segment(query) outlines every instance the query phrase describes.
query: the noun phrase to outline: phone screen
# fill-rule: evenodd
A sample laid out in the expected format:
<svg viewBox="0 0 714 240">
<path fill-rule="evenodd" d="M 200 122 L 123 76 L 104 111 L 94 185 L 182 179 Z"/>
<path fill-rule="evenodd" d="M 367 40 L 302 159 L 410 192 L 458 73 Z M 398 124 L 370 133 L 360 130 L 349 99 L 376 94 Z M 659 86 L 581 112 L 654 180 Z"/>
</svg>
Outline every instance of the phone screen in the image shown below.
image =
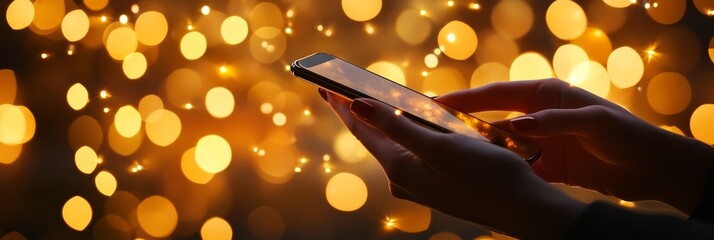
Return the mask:
<svg viewBox="0 0 714 240">
<path fill-rule="evenodd" d="M 491 142 L 511 150 L 517 153 L 528 160 L 535 160 L 540 150 L 530 142 L 517 139 L 511 134 L 479 119 L 454 109 L 413 90 L 336 57 L 323 53 L 319 53 L 295 62 L 299 67 L 304 68 L 313 75 L 320 76 L 324 79 L 307 79 L 311 76 L 300 76 L 330 90 L 350 98 L 361 97 L 367 97 L 379 100 L 400 110 L 407 115 L 413 115 L 419 123 L 438 130 L 458 133 L 482 140 Z M 338 84 L 326 82 L 325 79 L 332 81 Z"/>
</svg>

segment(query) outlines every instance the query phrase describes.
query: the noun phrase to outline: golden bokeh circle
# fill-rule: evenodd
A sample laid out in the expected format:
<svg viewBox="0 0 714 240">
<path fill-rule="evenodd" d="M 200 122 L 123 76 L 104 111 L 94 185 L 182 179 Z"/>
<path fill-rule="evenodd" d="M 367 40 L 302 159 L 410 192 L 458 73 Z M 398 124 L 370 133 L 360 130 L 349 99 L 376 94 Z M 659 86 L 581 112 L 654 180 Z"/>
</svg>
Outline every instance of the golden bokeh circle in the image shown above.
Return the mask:
<svg viewBox="0 0 714 240">
<path fill-rule="evenodd" d="M 229 116 L 233 113 L 235 105 L 235 99 L 231 91 L 226 88 L 222 87 L 214 87 L 207 92 L 205 99 L 205 103 L 206 109 L 210 115 L 216 118 L 225 118 Z"/>
<path fill-rule="evenodd" d="M 622 89 L 632 87 L 639 83 L 644 73 L 644 64 L 639 54 L 634 49 L 625 46 L 615 49 L 608 58 L 607 67 L 608 72 L 613 85 Z"/>
<path fill-rule="evenodd" d="M 11 145 L 7 145 L 3 143 L 0 143 L 0 152 L 4 153 L 0 155 L 0 163 L 5 164 L 11 164 L 17 160 L 20 155 L 22 151 L 22 146 L 24 145 L 19 144 Z"/>
<path fill-rule="evenodd" d="M 83 0 L 84 3 L 90 10 L 97 11 L 101 10 L 107 6 L 109 2 L 109 0 Z"/>
<path fill-rule="evenodd" d="M 251 36 L 249 42 L 250 53 L 255 59 L 262 63 L 272 63 L 280 59 L 284 53 L 287 47 L 287 38 L 283 32 L 276 28 L 269 27 L 265 27 L 255 31 Z M 266 34 L 275 36 L 271 38 L 265 38 Z"/>
<path fill-rule="evenodd" d="M 367 186 L 361 178 L 351 173 L 343 172 L 332 176 L 326 186 L 325 192 L 328 203 L 334 208 L 338 210 L 347 212 L 354 211 L 362 207 L 366 201 L 368 196 Z"/>
<path fill-rule="evenodd" d="M 370 64 L 366 69 L 401 85 L 406 86 L 406 77 L 402 69 L 397 65 L 393 63 L 385 61 L 381 61 Z"/>
<path fill-rule="evenodd" d="M 520 49 L 517 43 L 513 39 L 506 37 L 494 32 L 488 32 L 480 34 L 482 37 L 479 43 L 480 47 L 476 50 L 475 54 L 476 62 L 482 64 L 490 62 L 497 62 L 506 65 L 510 65 L 513 60 L 519 55 Z"/>
<path fill-rule="evenodd" d="M 549 62 L 545 57 L 538 53 L 534 52 L 527 52 L 518 56 L 511 64 L 509 72 L 509 77 L 511 81 L 527 80 L 538 79 L 543 79 L 550 78 L 554 77 L 553 72 L 551 66 Z"/>
<path fill-rule="evenodd" d="M 428 240 L 461 240 L 461 237 L 451 232 L 438 232 L 431 236 Z M 480 239 L 474 239 L 477 240 L 482 240 Z"/>
<path fill-rule="evenodd" d="M 631 0 L 603 0 L 606 4 L 614 8 L 624 8 L 629 6 L 633 4 L 633 1 Z"/>
<path fill-rule="evenodd" d="M 136 20 L 135 27 L 136 34 L 138 41 L 145 45 L 150 46 L 154 46 L 159 44 L 163 41 L 167 34 L 168 30 L 168 24 L 166 19 L 162 13 L 155 11 L 149 11 L 141 14 Z"/>
<path fill-rule="evenodd" d="M 495 62 L 488 62 L 478 67 L 472 74 L 470 80 L 470 88 L 480 87 L 490 83 L 496 82 L 509 81 L 509 68 L 501 63 Z"/>
<path fill-rule="evenodd" d="M 168 101 L 175 107 L 183 108 L 187 104 L 195 104 L 202 98 L 203 94 L 202 87 L 203 85 L 201 76 L 194 70 L 187 68 L 181 68 L 171 73 L 167 78 L 165 82 L 165 90 Z"/>
<path fill-rule="evenodd" d="M 438 35 L 438 42 L 440 50 L 449 57 L 458 60 L 463 60 L 469 58 L 475 51 L 477 49 L 478 41 L 477 35 L 473 28 L 466 24 L 460 21 L 452 21 L 443 26 Z"/>
<path fill-rule="evenodd" d="M 25 127 L 24 137 L 21 139 L 20 143 L 22 144 L 26 143 L 33 138 L 34 135 L 36 130 L 36 122 L 34 116 L 30 110 L 27 107 L 23 106 L 16 106 L 23 114 L 24 115 Z"/>
<path fill-rule="evenodd" d="M 75 110 L 80 110 L 84 108 L 89 101 L 89 95 L 87 89 L 80 83 L 76 83 L 70 87 L 67 92 L 66 97 L 68 103 L 71 108 Z"/>
<path fill-rule="evenodd" d="M 567 79 L 562 79 L 568 82 L 573 86 L 576 86 L 586 90 L 602 98 L 606 98 L 610 91 L 610 79 L 607 70 L 600 63 L 593 61 L 586 61 L 575 66 Z"/>
<path fill-rule="evenodd" d="M 110 172 L 104 171 L 100 171 L 95 177 L 95 185 L 99 192 L 104 195 L 107 196 L 112 196 L 114 193 L 117 187 L 117 181 L 115 177 Z"/>
<path fill-rule="evenodd" d="M 589 57 L 585 51 L 577 45 L 571 44 L 566 44 L 559 46 L 553 57 L 553 67 L 556 77 L 568 81 L 571 77 L 571 75 L 576 67 L 584 63 L 588 63 L 590 61 Z M 582 65 L 585 66 L 590 66 L 588 65 Z"/>
<path fill-rule="evenodd" d="M 247 36 L 249 31 L 248 24 L 246 20 L 239 16 L 230 16 L 224 20 L 221 26 L 221 34 L 223 39 L 227 44 L 231 45 L 235 45 L 240 43 L 244 41 Z"/>
<path fill-rule="evenodd" d="M 143 135 L 141 131 L 132 137 L 131 138 L 127 138 L 121 135 L 117 130 L 113 122 L 108 129 L 107 137 L 108 143 L 111 149 L 116 153 L 122 156 L 128 156 L 136 152 L 141 145 L 143 141 Z"/>
<path fill-rule="evenodd" d="M 66 201 L 62 209 L 62 216 L 66 224 L 71 228 L 78 231 L 83 231 L 89 224 L 92 218 L 92 208 L 87 200 L 79 196 L 75 196 Z"/>
<path fill-rule="evenodd" d="M 128 55 L 136 51 L 138 46 L 138 40 L 136 35 L 134 31 L 130 27 L 122 26 L 124 27 L 119 27 L 111 31 L 107 36 L 106 43 L 106 47 L 107 51 L 112 58 L 116 60 L 123 60 Z"/>
<path fill-rule="evenodd" d="M 199 32 L 194 31 L 186 33 L 181 39 L 180 44 L 180 50 L 182 54 L 186 59 L 190 60 L 194 60 L 198 59 L 203 56 L 207 48 L 207 41 L 205 36 Z"/>
<path fill-rule="evenodd" d="M 91 148 L 87 146 L 83 146 L 78 149 L 75 154 L 75 164 L 80 171 L 81 172 L 86 174 L 90 174 L 96 169 L 98 162 L 98 157 L 95 151 Z"/>
<path fill-rule="evenodd" d="M 225 170 L 231 162 L 232 154 L 231 148 L 228 142 L 220 136 L 214 134 L 212 135 L 208 135 L 201 138 L 196 145 L 195 155 L 195 159 L 199 167 L 206 172 L 214 174 Z"/>
<path fill-rule="evenodd" d="M 145 128 L 146 134 L 150 141 L 159 146 L 165 147 L 171 144 L 178 139 L 182 129 L 181 119 L 172 111 L 164 109 L 158 109 L 151 113 L 146 119 Z"/>
<path fill-rule="evenodd" d="M 164 109 L 164 105 L 162 99 L 156 95 L 152 94 L 143 97 L 139 102 L 138 107 L 138 111 L 139 111 L 143 121 L 146 121 L 149 115 L 155 111 L 160 109 Z"/>
<path fill-rule="evenodd" d="M 135 80 L 143 76 L 147 69 L 148 65 L 146 57 L 140 52 L 135 52 L 127 55 L 124 59 L 122 64 L 122 68 L 125 75 L 131 80 Z"/>
<path fill-rule="evenodd" d="M 609 56 L 612 51 L 612 45 L 610 40 L 606 33 L 599 29 L 595 28 L 587 28 L 585 32 L 578 38 L 570 42 L 582 48 L 587 54 L 591 60 L 599 62 L 601 64 L 606 64 Z"/>
<path fill-rule="evenodd" d="M 422 85 L 422 92 L 428 95 L 434 94 L 435 95 L 440 95 L 451 92 L 457 90 L 463 89 L 468 87 L 468 83 L 465 79 L 463 75 L 457 70 L 453 68 L 447 67 L 440 67 L 431 71 L 427 77 L 423 80 Z"/>
<path fill-rule="evenodd" d="M 595 28 L 599 29 L 607 33 L 614 33 L 622 29 L 626 22 L 628 17 L 627 13 L 627 9 L 623 8 L 614 8 L 608 5 L 602 1 L 592 1 L 588 7 L 586 13 L 588 20 L 588 27 Z"/>
<path fill-rule="evenodd" d="M 65 4 L 64 0 L 38 0 L 33 3 L 35 13 L 32 24 L 41 31 L 37 33 L 48 33 L 55 30 L 61 23 L 63 18 L 65 15 Z"/>
<path fill-rule="evenodd" d="M 346 16 L 355 21 L 361 22 L 370 20 L 378 15 L 382 8 L 382 0 L 342 0 L 341 3 L 342 9 Z"/>
<path fill-rule="evenodd" d="M 230 225 L 227 221 L 222 218 L 218 217 L 213 217 L 205 221 L 201 228 L 200 233 L 202 240 L 228 240 L 232 239 L 233 231 Z"/>
<path fill-rule="evenodd" d="M 297 151 L 293 140 L 294 136 L 282 131 L 273 131 L 267 138 L 259 143 L 259 146 L 264 150 L 264 154 L 253 161 L 257 171 L 260 177 L 267 182 L 274 184 L 281 184 L 287 182 L 294 174 L 294 168 L 298 158 Z"/>
<path fill-rule="evenodd" d="M 61 25 L 61 29 L 62 33 L 66 39 L 70 42 L 75 42 L 80 40 L 86 36 L 89 30 L 90 25 L 89 18 L 85 12 L 79 9 L 70 12 L 66 14 L 62 21 Z"/>
<path fill-rule="evenodd" d="M 670 115 L 679 113 L 686 109 L 690 102 L 692 95 L 692 90 L 688 80 L 684 75 L 674 72 L 664 72 L 658 74 L 649 81 L 647 88 L 647 99 L 650 106 L 657 112 L 661 114 Z"/>
<path fill-rule="evenodd" d="M 6 19 L 10 27 L 14 30 L 19 30 L 23 29 L 27 27 L 32 23 L 35 16 L 35 9 L 33 3 L 29 0 L 13 0 L 9 5 L 6 12 Z"/>
<path fill-rule="evenodd" d="M 199 184 L 205 184 L 209 182 L 213 178 L 214 174 L 207 172 L 200 168 L 195 159 L 195 148 L 190 148 L 182 155 L 181 162 L 181 169 L 183 174 L 186 178 L 192 182 Z"/>
<path fill-rule="evenodd" d="M 125 137 L 130 138 L 134 136 L 138 133 L 141 128 L 142 119 L 140 113 L 132 105 L 126 105 L 118 109 L 114 117 L 114 123 L 117 131 L 120 135 Z"/>
<path fill-rule="evenodd" d="M 392 221 L 393 227 L 402 231 L 409 233 L 417 233 L 425 231 L 429 228 L 431 221 L 431 210 L 428 208 L 412 202 L 398 199 L 389 199 L 389 208 L 387 211 L 388 218 Z"/>
<path fill-rule="evenodd" d="M 714 1 L 708 0 L 693 0 L 693 3 L 697 10 L 703 14 L 706 15 L 712 15 L 713 12 L 711 11 L 714 11 Z"/>
<path fill-rule="evenodd" d="M 420 44 L 426 40 L 430 34 L 432 28 L 432 24 L 429 19 L 421 15 L 418 10 L 412 9 L 407 9 L 401 13 L 398 17 L 396 21 L 396 32 L 400 39 L 401 39 L 408 44 L 412 45 L 416 45 Z"/>
<path fill-rule="evenodd" d="M 162 238 L 170 235 L 176 227 L 178 220 L 178 215 L 175 207 L 169 200 L 162 196 L 154 195 L 143 200 L 136 208 L 136 215 L 139 224 L 144 231 L 153 237 Z"/>
<path fill-rule="evenodd" d="M 253 29 L 254 34 L 258 34 L 261 38 L 268 39 L 274 38 L 276 34 L 280 32 L 284 25 L 283 15 L 279 7 L 273 3 L 267 2 L 260 2 L 250 11 L 249 16 L 249 21 L 250 29 Z M 277 29 L 277 32 L 271 31 L 257 32 L 257 30 L 262 28 Z"/>
<path fill-rule="evenodd" d="M 74 150 L 76 150 L 83 146 L 88 146 L 94 149 L 99 149 L 102 143 L 103 137 L 102 129 L 99 123 L 93 118 L 91 116 L 83 115 L 74 120 L 70 126 L 68 135 L 70 147 Z"/>
<path fill-rule="evenodd" d="M 687 6 L 686 0 L 668 0 L 666 1 L 657 1 L 658 6 L 656 7 L 653 6 L 645 9 L 652 19 L 661 24 L 673 24 L 679 21 L 684 16 Z"/>
<path fill-rule="evenodd" d="M 349 163 L 358 163 L 362 161 L 367 158 L 370 154 L 367 150 L 361 143 L 352 133 L 345 129 L 343 129 L 337 133 L 333 143 L 333 148 L 337 156 L 341 161 Z"/>
<path fill-rule="evenodd" d="M 693 137 L 710 145 L 714 144 L 714 126 L 710 123 L 714 122 L 714 104 L 703 104 L 696 108 L 692 114 L 690 120 L 690 126 Z"/>
<path fill-rule="evenodd" d="M 15 100 L 17 93 L 17 81 L 13 70 L 7 69 L 2 69 L 0 72 L 0 105 L 5 103 L 9 104 L 13 104 Z"/>
<path fill-rule="evenodd" d="M 2 104 L 0 107 L 0 142 L 5 144 L 10 145 L 22 144 L 25 137 L 28 129 L 26 125 L 29 124 L 25 118 L 25 114 L 21 108 L 17 106 L 9 104 Z"/>
<path fill-rule="evenodd" d="M 569 0 L 559 0 L 551 3 L 546 12 L 546 22 L 549 29 L 556 37 L 565 40 L 570 40 L 578 38 L 585 30 L 587 26 L 587 18 L 585 13 L 581 7 L 576 3 Z"/>
<path fill-rule="evenodd" d="M 529 32 L 533 24 L 534 18 L 534 13 L 529 3 L 523 0 L 506 0 L 502 1 L 499 1 L 493 9 L 491 15 L 491 22 L 496 32 L 503 36 L 513 39 L 517 39 L 522 37 Z"/>
</svg>

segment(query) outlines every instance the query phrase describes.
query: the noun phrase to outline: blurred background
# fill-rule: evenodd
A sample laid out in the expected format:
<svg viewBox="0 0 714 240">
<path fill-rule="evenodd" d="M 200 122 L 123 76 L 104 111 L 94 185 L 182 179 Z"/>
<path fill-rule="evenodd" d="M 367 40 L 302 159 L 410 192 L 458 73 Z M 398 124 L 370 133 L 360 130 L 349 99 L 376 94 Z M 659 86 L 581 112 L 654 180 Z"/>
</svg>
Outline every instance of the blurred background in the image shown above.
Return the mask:
<svg viewBox="0 0 714 240">
<path fill-rule="evenodd" d="M 556 77 L 615 102 L 655 125 L 714 145 L 714 28 L 714 0 L 622 0 L 546 1 L 516 0 L 392 1 L 370 0 L 297 1 L 217 0 L 193 1 L 147 0 L 124 1 L 96 0 L 5 0 L 0 7 L 0 129 L 0 239 L 152 239 L 156 238 L 203 239 L 503 239 L 508 237 L 390 196 L 385 176 L 374 159 L 342 125 L 318 95 L 315 87 L 292 76 L 288 69 L 291 61 L 317 51 L 329 52 L 425 94 L 434 95 L 495 82 Z M 586 202 L 601 198 L 628 207 L 684 216 L 671 208 L 655 202 L 629 202 L 566 186 L 559 186 L 573 196 Z M 512 112 L 487 112 L 475 114 L 490 121 L 518 116 Z"/>
</svg>

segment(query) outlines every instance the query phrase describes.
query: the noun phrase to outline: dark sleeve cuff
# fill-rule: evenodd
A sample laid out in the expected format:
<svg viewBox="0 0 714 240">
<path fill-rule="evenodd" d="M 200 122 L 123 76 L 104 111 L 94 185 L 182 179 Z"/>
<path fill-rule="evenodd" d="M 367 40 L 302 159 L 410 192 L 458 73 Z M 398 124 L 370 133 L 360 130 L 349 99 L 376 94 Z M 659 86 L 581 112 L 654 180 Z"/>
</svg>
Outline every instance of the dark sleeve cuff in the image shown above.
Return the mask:
<svg viewBox="0 0 714 240">
<path fill-rule="evenodd" d="M 714 228 L 706 224 L 694 221 L 688 221 L 670 216 L 637 213 L 620 208 L 604 202 L 594 202 L 587 207 L 568 230 L 565 236 L 566 239 L 681 239 L 714 239 Z"/>
</svg>

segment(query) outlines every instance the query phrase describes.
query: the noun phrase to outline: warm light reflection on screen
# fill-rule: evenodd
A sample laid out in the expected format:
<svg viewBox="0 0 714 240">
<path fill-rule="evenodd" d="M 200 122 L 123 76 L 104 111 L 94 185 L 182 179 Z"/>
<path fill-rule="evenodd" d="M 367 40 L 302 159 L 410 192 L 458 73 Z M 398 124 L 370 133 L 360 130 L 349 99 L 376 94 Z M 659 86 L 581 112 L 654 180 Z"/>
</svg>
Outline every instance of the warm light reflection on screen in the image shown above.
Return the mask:
<svg viewBox="0 0 714 240">
<path fill-rule="evenodd" d="M 309 68 L 310 70 L 333 80 L 345 86 L 361 92 L 390 105 L 436 124 L 451 131 L 486 141 L 489 140 L 483 136 L 457 117 L 458 116 L 469 118 L 470 122 L 474 121 L 479 122 L 478 119 L 473 118 L 463 115 L 455 115 L 438 105 L 438 103 L 425 96 L 414 91 L 410 90 L 370 72 L 336 58 Z"/>
</svg>

